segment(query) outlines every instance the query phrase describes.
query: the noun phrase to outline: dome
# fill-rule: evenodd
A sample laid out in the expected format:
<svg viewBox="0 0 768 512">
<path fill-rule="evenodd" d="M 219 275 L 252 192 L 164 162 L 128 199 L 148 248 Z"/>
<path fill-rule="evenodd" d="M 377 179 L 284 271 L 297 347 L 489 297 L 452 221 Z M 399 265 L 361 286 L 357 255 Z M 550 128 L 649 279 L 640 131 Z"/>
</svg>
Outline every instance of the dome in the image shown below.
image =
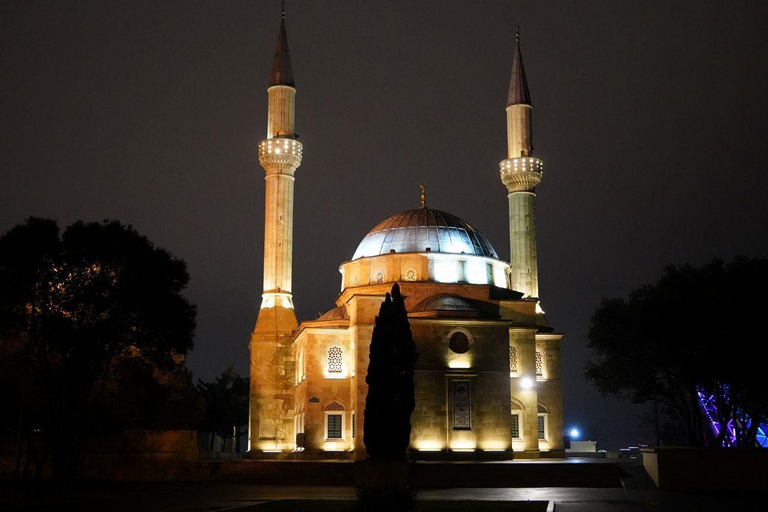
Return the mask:
<svg viewBox="0 0 768 512">
<path fill-rule="evenodd" d="M 359 245 L 352 259 L 381 255 L 391 253 L 428 252 L 475 255 L 499 259 L 497 254 L 486 237 L 459 217 L 443 211 L 423 207 L 392 216 L 375 226 L 364 238 Z"/>
</svg>

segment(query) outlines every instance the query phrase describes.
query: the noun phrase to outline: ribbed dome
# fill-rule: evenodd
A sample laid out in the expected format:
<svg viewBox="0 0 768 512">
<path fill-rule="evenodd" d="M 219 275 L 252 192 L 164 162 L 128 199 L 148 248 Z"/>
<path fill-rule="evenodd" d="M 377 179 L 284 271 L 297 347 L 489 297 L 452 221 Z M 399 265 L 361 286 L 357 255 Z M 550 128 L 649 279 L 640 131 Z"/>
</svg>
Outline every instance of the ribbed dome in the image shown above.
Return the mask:
<svg viewBox="0 0 768 512">
<path fill-rule="evenodd" d="M 430 251 L 440 253 L 465 254 L 498 258 L 497 254 L 486 237 L 463 220 L 449 213 L 424 207 L 419 209 L 411 210 L 392 216 L 375 226 L 364 238 L 358 247 L 352 259 L 388 254 L 393 251 L 401 253 Z"/>
</svg>

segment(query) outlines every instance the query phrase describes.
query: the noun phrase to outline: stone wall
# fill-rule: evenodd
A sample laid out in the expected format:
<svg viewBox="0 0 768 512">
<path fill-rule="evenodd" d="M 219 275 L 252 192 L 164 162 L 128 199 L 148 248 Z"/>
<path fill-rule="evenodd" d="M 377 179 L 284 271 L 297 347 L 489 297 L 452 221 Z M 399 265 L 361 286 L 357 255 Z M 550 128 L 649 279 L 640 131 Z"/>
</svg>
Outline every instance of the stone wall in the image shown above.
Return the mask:
<svg viewBox="0 0 768 512">
<path fill-rule="evenodd" d="M 121 433 L 108 435 L 88 437 L 82 441 L 82 450 L 79 461 L 78 478 L 83 480 L 138 481 L 154 481 L 199 480 L 208 478 L 205 465 L 198 462 L 198 452 L 197 431 L 128 431 Z M 0 440 L 0 475 L 7 478 L 12 477 L 15 458 L 15 436 L 3 436 Z M 46 462 L 43 474 L 46 478 L 52 475 L 52 460 L 50 456 Z M 34 469 L 30 468 L 31 473 L 27 477 L 33 477 Z M 26 461 L 22 459 L 22 469 Z"/>
<path fill-rule="evenodd" d="M 755 449 L 687 448 L 662 447 L 642 450 L 643 466 L 658 488 L 662 490 L 695 492 L 693 491 L 722 492 L 740 491 L 745 492 L 765 491 L 768 472 L 768 450 Z"/>
</svg>

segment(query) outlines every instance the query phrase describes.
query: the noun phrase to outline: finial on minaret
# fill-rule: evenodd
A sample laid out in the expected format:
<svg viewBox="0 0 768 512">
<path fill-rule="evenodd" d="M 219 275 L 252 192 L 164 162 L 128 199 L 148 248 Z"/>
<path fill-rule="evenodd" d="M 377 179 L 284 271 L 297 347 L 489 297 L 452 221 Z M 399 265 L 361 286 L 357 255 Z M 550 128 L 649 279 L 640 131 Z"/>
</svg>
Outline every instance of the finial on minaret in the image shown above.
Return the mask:
<svg viewBox="0 0 768 512">
<path fill-rule="evenodd" d="M 285 0 L 282 0 L 281 3 L 281 18 L 284 19 L 285 19 Z"/>
<path fill-rule="evenodd" d="M 281 23 L 270 78 L 270 86 L 281 85 L 285 85 L 295 87 L 287 38 L 285 23 L 285 2 L 281 1 Z"/>
<path fill-rule="evenodd" d="M 516 26 L 516 42 L 512 65 L 512 74 L 509 88 L 507 106 L 518 104 L 531 105 L 531 101 L 524 69 L 520 48 L 520 33 L 519 26 Z"/>
<path fill-rule="evenodd" d="M 520 26 L 518 25 L 516 25 L 516 42 L 520 43 L 519 42 L 520 38 Z"/>
<path fill-rule="evenodd" d="M 421 208 L 426 208 L 426 185 L 423 183 L 420 184 L 421 194 Z"/>
</svg>

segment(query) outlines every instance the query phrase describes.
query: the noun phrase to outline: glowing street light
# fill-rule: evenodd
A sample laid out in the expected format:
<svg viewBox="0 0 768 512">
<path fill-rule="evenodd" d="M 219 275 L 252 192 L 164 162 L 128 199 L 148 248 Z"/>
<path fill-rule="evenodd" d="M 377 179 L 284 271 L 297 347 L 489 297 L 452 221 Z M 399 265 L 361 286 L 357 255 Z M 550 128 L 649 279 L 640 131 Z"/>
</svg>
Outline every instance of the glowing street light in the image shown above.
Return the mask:
<svg viewBox="0 0 768 512">
<path fill-rule="evenodd" d="M 578 439 L 578 438 L 580 434 L 579 430 L 575 428 L 574 428 L 570 430 L 570 437 L 573 439 Z"/>
</svg>

